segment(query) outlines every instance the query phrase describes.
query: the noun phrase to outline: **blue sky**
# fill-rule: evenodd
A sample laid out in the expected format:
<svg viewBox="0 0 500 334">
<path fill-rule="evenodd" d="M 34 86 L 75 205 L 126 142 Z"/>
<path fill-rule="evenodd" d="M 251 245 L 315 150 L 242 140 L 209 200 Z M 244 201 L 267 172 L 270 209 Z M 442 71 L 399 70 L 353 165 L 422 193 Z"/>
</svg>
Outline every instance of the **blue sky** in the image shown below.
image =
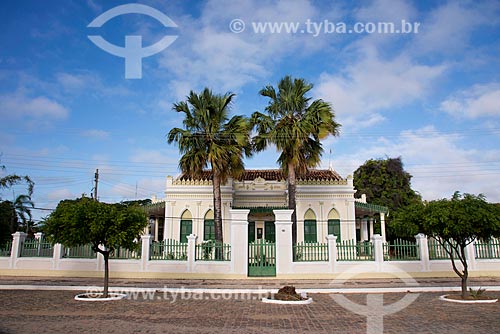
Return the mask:
<svg viewBox="0 0 500 334">
<path fill-rule="evenodd" d="M 0 3 L 0 141 L 1 163 L 8 168 L 3 173 L 29 174 L 36 183 L 34 197 L 37 207 L 54 208 L 59 200 L 91 193 L 95 168 L 100 170 L 99 199 L 109 202 L 163 195 L 166 175 L 178 175 L 178 149 L 167 144 L 165 136 L 172 127 L 182 125 L 180 116 L 171 110 L 173 103 L 182 100 L 190 90 L 199 91 L 207 86 L 219 93 L 236 92 L 232 113 L 249 115 L 256 110 L 263 110 L 268 101 L 257 93 L 264 85 L 275 84 L 286 74 L 304 78 L 315 85 L 310 96 L 331 102 L 342 128 L 341 136 L 324 140 L 323 168 L 331 166 L 346 178 L 367 159 L 401 156 L 406 168 L 413 176 L 412 185 L 426 199 L 449 197 L 456 191 L 485 194 L 490 201 L 500 202 L 500 126 L 499 41 L 500 1 L 405 1 L 383 0 L 351 2 L 347 1 L 175 1 L 145 0 L 136 2 L 159 10 L 176 23 L 177 28 L 165 27 L 149 15 L 127 14 L 113 18 L 99 28 L 86 27 L 95 17 L 127 1 L 72 0 L 16 1 L 7 0 Z M 141 35 L 144 47 L 153 44 L 166 35 L 178 35 L 174 43 L 161 52 L 142 60 L 142 79 L 125 79 L 124 59 L 107 53 L 93 44 L 87 35 L 100 35 L 109 42 L 123 47 L 126 35 Z M 305 29 L 307 21 L 317 23 L 344 24 L 350 30 L 357 23 L 393 22 L 398 28 L 402 20 L 419 24 L 417 33 L 398 34 L 380 33 L 328 33 L 324 29 L 313 35 Z M 275 168 L 277 153 L 270 149 L 246 161 L 247 168 Z M 267 22 L 274 24 L 300 23 L 298 33 L 256 31 L 253 26 Z M 229 25 L 236 18 L 245 23 L 245 31 L 233 33 Z M 5 200 L 24 191 L 21 186 L 0 194 Z"/>
</svg>

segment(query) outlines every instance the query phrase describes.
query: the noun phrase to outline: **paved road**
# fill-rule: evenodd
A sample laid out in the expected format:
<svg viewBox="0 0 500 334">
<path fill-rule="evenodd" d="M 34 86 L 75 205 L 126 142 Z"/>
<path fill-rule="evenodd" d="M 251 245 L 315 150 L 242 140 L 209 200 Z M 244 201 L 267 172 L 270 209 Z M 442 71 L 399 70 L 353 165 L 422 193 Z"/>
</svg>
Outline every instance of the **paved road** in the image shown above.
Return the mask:
<svg viewBox="0 0 500 334">
<path fill-rule="evenodd" d="M 311 295 L 314 300 L 312 304 L 304 306 L 294 305 L 274 305 L 262 303 L 256 296 L 202 295 L 180 296 L 166 295 L 161 293 L 113 302 L 102 302 L 98 303 L 75 301 L 73 291 L 35 291 L 5 290 L 0 292 L 0 333 L 123 333 L 290 333 L 366 333 L 367 325 L 366 317 L 352 313 L 341 306 L 329 294 L 317 294 Z M 500 326 L 500 303 L 476 305 L 465 305 L 439 301 L 439 294 L 425 293 L 418 296 L 417 300 L 401 311 L 383 318 L 384 333 L 497 333 Z M 383 295 L 385 307 L 401 299 L 406 295 L 392 293 Z M 350 295 L 346 297 L 358 304 L 367 304 L 367 295 Z"/>
</svg>

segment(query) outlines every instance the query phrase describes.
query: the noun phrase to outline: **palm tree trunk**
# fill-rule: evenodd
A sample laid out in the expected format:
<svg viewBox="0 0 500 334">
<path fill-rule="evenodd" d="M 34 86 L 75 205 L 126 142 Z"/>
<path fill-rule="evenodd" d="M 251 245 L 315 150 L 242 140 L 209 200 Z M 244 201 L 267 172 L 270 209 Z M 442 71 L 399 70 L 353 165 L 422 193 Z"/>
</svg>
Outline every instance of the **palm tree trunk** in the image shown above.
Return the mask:
<svg viewBox="0 0 500 334">
<path fill-rule="evenodd" d="M 289 163 L 288 166 L 288 208 L 293 210 L 291 218 L 292 220 L 292 245 L 295 245 L 297 241 L 297 226 L 296 203 L 296 178 L 295 169 L 293 164 Z"/>
<path fill-rule="evenodd" d="M 216 241 L 223 242 L 222 214 L 221 191 L 220 187 L 221 185 L 221 181 L 220 176 L 216 173 L 214 173 L 213 178 L 213 182 L 214 204 L 214 217 L 215 233 L 215 237 Z"/>
</svg>

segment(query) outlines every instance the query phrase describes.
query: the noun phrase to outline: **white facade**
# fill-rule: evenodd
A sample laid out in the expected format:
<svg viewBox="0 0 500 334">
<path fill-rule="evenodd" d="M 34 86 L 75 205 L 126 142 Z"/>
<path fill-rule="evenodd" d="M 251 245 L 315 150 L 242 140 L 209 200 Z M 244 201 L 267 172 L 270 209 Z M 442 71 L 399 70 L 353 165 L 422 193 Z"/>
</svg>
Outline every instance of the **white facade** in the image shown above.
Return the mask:
<svg viewBox="0 0 500 334">
<path fill-rule="evenodd" d="M 368 229 L 369 219 L 356 222 L 356 214 L 353 181 L 351 175 L 344 179 L 332 170 L 311 170 L 305 179 L 298 180 L 296 189 L 297 217 L 297 242 L 308 241 L 326 242 L 326 238 L 329 233 L 328 222 L 334 220 L 340 221 L 340 231 L 339 240 L 369 240 Z M 275 222 L 275 216 L 272 209 L 286 209 L 288 201 L 287 183 L 279 170 L 247 170 L 240 180 L 229 179 L 221 188 L 222 202 L 223 236 L 225 242 L 229 242 L 228 237 L 230 233 L 230 209 L 250 209 L 248 221 L 253 222 L 255 231 L 255 238 L 259 239 L 267 234 L 265 222 Z M 164 239 L 180 240 L 181 236 L 181 220 L 192 220 L 191 234 L 199 236 L 202 241 L 205 233 L 205 220 L 213 219 L 213 189 L 209 170 L 205 179 L 194 180 L 181 176 L 175 179 L 168 175 L 166 185 L 165 198 L 160 200 L 165 202 Z M 304 224 L 305 220 L 316 222 L 316 240 L 311 240 L 314 236 L 304 236 Z M 370 227 L 373 236 L 373 220 Z M 360 230 L 356 239 L 356 227 Z"/>
</svg>

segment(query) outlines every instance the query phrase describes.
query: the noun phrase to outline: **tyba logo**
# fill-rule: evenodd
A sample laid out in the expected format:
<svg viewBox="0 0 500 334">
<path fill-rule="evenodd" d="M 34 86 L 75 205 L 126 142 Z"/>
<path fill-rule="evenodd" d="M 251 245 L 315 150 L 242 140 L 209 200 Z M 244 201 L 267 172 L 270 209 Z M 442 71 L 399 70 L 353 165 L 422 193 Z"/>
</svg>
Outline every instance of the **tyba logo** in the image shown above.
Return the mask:
<svg viewBox="0 0 500 334">
<path fill-rule="evenodd" d="M 125 36 L 125 46 L 121 47 L 110 43 L 101 36 L 97 35 L 89 35 L 88 37 L 96 46 L 113 55 L 120 57 L 125 58 L 125 79 L 138 79 L 142 78 L 142 58 L 151 56 L 162 51 L 174 42 L 178 36 L 174 35 L 164 36 L 161 40 L 154 44 L 146 47 L 142 47 L 142 36 L 128 35 Z M 125 4 L 113 8 L 103 13 L 94 19 L 88 26 L 92 28 L 100 27 L 112 18 L 126 14 L 143 14 L 154 18 L 166 27 L 171 27 L 175 28 L 178 26 L 167 16 L 158 10 L 148 6 L 140 4 Z"/>
</svg>

